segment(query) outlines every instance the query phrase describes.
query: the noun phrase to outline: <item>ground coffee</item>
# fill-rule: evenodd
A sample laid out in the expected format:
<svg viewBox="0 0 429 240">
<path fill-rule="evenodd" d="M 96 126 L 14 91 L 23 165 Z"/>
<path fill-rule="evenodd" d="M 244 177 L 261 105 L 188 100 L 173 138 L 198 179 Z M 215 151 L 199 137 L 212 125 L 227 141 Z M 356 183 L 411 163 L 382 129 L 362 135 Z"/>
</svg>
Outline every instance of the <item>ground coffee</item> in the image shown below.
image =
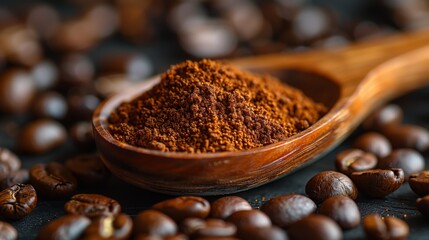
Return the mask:
<svg viewBox="0 0 429 240">
<path fill-rule="evenodd" d="M 283 83 L 273 77 L 255 75 L 212 60 L 202 60 L 198 62 L 187 61 L 174 66 L 162 75 L 160 84 L 131 101 L 122 103 L 109 117 L 109 128 L 115 139 L 140 147 L 165 151 L 172 151 L 196 153 L 245 150 L 274 143 L 291 136 L 307 128 L 318 120 L 326 111 L 326 107 L 305 96 L 302 92 Z"/>
</svg>

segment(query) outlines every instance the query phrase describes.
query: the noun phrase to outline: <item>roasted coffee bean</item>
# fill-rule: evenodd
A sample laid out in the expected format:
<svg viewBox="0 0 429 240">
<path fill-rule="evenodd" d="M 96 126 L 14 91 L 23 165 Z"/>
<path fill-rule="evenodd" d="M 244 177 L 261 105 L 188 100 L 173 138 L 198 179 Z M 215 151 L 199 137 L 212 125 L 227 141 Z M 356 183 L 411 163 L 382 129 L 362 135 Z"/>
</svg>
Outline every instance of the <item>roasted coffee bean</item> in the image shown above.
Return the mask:
<svg viewBox="0 0 429 240">
<path fill-rule="evenodd" d="M 30 107 L 33 99 L 36 93 L 36 89 L 35 84 L 33 79 L 26 71 L 19 69 L 10 69 L 1 74 L 0 79 L 0 108 L 1 112 L 12 114 L 21 114 L 26 112 Z"/>
<path fill-rule="evenodd" d="M 18 237 L 18 233 L 16 229 L 13 226 L 6 222 L 0 221 L 0 239 L 3 240 L 16 240 Z"/>
<path fill-rule="evenodd" d="M 419 198 L 417 198 L 416 203 L 417 208 L 424 216 L 429 217 L 429 195 L 426 195 L 426 196 Z"/>
<path fill-rule="evenodd" d="M 18 170 L 21 166 L 21 162 L 17 155 L 8 149 L 0 147 L 0 181 L 1 181 L 12 173 Z"/>
<path fill-rule="evenodd" d="M 89 122 L 85 121 L 81 121 L 72 125 L 69 131 L 70 136 L 74 144 L 79 148 L 83 150 L 91 150 L 95 149 L 95 142 L 94 138 L 92 125 Z"/>
<path fill-rule="evenodd" d="M 225 219 L 235 212 L 242 210 L 251 210 L 252 208 L 248 201 L 240 197 L 236 196 L 228 196 L 217 199 L 216 201 L 215 201 L 211 203 L 210 217 L 212 218 L 216 218 Z"/>
<path fill-rule="evenodd" d="M 361 216 L 359 210 L 359 209 L 354 201 L 348 197 L 344 196 L 333 196 L 324 201 L 320 206 L 319 213 L 327 216 L 336 221 L 339 226 L 343 229 L 349 229 L 357 227 L 359 225 Z"/>
<path fill-rule="evenodd" d="M 12 186 L 16 184 L 23 184 L 28 182 L 29 178 L 29 171 L 26 169 L 20 169 L 20 170 L 13 172 L 7 176 L 7 177 L 0 181 L 0 191 L 1 191 Z"/>
<path fill-rule="evenodd" d="M 60 24 L 60 18 L 59 14 L 56 9 L 51 6 L 47 4 L 38 4 L 31 7 L 28 11 L 26 15 L 26 21 L 27 25 L 36 31 L 38 35 L 43 39 L 47 39 L 52 36 L 56 29 Z"/>
<path fill-rule="evenodd" d="M 363 220 L 363 226 L 367 239 L 381 240 L 388 239 L 393 239 L 402 240 L 407 239 L 409 233 L 409 228 L 407 224 L 403 221 L 397 218 L 393 217 L 386 217 L 382 218 L 379 214 L 372 214 L 367 216 Z"/>
<path fill-rule="evenodd" d="M 110 239 L 121 240 L 128 239 L 132 233 L 132 229 L 133 225 L 132 219 L 127 215 L 122 213 L 115 217 L 113 216 L 103 216 L 93 220 L 89 226 L 86 229 L 84 233 L 84 239 Z"/>
<path fill-rule="evenodd" d="M 72 55 L 68 55 L 63 58 L 59 66 L 60 78 L 60 84 L 68 87 L 80 87 L 87 86 L 91 81 L 94 78 L 95 68 L 93 63 L 87 56 L 76 54 Z"/>
<path fill-rule="evenodd" d="M 167 236 L 163 237 L 155 235 L 139 235 L 134 238 L 136 240 L 186 240 L 190 239 L 185 235 L 180 233 L 177 234 L 172 236 Z M 239 240 L 234 238 L 229 239 L 231 238 L 209 238 L 206 240 Z M 206 238 L 198 238 L 198 240 L 202 240 Z"/>
<path fill-rule="evenodd" d="M 188 218 L 183 220 L 181 226 L 182 232 L 189 236 L 194 238 L 207 237 L 230 237 L 235 235 L 236 231 L 236 226 L 231 223 L 225 221 L 221 219 L 206 219 L 206 220 L 198 218 Z"/>
<path fill-rule="evenodd" d="M 142 80 L 153 74 L 153 67 L 151 61 L 144 55 L 139 54 L 121 53 L 115 53 L 107 56 L 103 58 L 101 64 L 101 68 L 104 73 L 109 75 L 124 74 L 122 79 L 128 79 L 132 81 L 138 80 Z"/>
<path fill-rule="evenodd" d="M 90 218 L 94 218 L 104 216 L 114 216 L 118 215 L 121 211 L 121 207 L 119 203 L 115 200 L 105 196 L 97 194 L 77 194 L 72 197 L 65 205 L 65 211 L 71 214 L 75 214 L 84 215 Z"/>
<path fill-rule="evenodd" d="M 313 177 L 307 182 L 306 187 L 306 194 L 313 200 L 317 203 L 321 202 L 332 196 L 338 195 L 342 195 L 347 196 L 354 200 L 357 198 L 358 192 L 355 185 L 350 178 L 343 174 L 338 172 L 332 171 L 324 171 L 319 173 Z"/>
<path fill-rule="evenodd" d="M 381 130 L 386 127 L 390 125 L 391 126 L 399 125 L 402 122 L 403 118 L 403 112 L 401 108 L 397 105 L 393 104 L 390 104 L 376 110 L 368 116 L 366 120 L 363 122 L 363 126 L 365 129 L 376 130 Z"/>
<path fill-rule="evenodd" d="M 210 211 L 210 203 L 205 199 L 200 197 L 192 196 L 181 196 L 176 198 L 166 200 L 158 203 L 152 206 L 153 209 L 158 210 L 173 218 L 176 222 L 180 222 L 182 220 L 186 218 L 206 218 Z"/>
<path fill-rule="evenodd" d="M 251 227 L 243 229 L 238 236 L 241 239 L 263 240 L 287 240 L 289 239 L 285 231 L 280 228 L 275 226 L 270 226 L 272 227 L 256 227 L 258 228 Z"/>
<path fill-rule="evenodd" d="M 35 188 L 40 195 L 50 198 L 62 198 L 66 197 L 70 195 L 76 190 L 77 186 L 77 181 L 70 171 L 61 164 L 55 162 L 51 162 L 47 164 L 34 164 L 30 170 L 30 182 Z"/>
<path fill-rule="evenodd" d="M 117 94 L 139 83 L 139 81 L 133 80 L 131 79 L 127 76 L 123 74 L 113 74 L 115 75 L 110 75 L 102 76 L 96 79 L 94 83 L 95 89 L 97 93 L 97 95 L 104 99 L 116 94 Z"/>
<path fill-rule="evenodd" d="M 413 191 L 417 194 L 421 196 L 424 196 L 429 194 L 429 171 L 424 171 L 410 175 L 409 180 L 409 185 Z"/>
<path fill-rule="evenodd" d="M 32 111 L 35 116 L 42 118 L 46 117 L 47 118 L 62 119 L 66 116 L 67 110 L 67 103 L 65 98 L 60 94 L 56 92 L 44 92 L 36 97 L 33 103 L 32 107 Z"/>
<path fill-rule="evenodd" d="M 395 191 L 401 186 L 404 181 L 404 173 L 402 169 L 395 168 L 393 169 L 385 170 L 379 169 L 369 170 L 360 172 L 356 172 L 352 173 L 351 177 L 358 188 L 360 192 L 364 193 L 366 196 L 374 198 L 382 198 Z"/>
<path fill-rule="evenodd" d="M 51 88 L 55 86 L 58 81 L 58 70 L 55 64 L 54 64 L 50 61 L 42 61 L 33 67 L 30 72 L 33 79 L 34 79 L 35 85 L 38 90 L 46 90 Z"/>
<path fill-rule="evenodd" d="M 313 214 L 291 225 L 288 229 L 288 235 L 291 240 L 306 240 L 310 239 L 315 240 L 330 240 L 341 239 L 343 238 L 341 228 L 337 224 L 337 223 L 328 217 L 323 215 Z"/>
<path fill-rule="evenodd" d="M 290 225 L 298 221 L 311 214 L 315 211 L 317 207 L 315 203 L 309 198 L 305 196 L 297 194 L 288 194 L 276 197 L 264 203 L 261 210 L 268 215 L 273 223 L 274 224 L 282 228 L 286 228 Z"/>
<path fill-rule="evenodd" d="M 78 239 L 82 235 L 86 228 L 90 225 L 91 221 L 87 217 L 79 215 L 67 215 L 51 221 L 42 227 L 37 237 L 37 240 L 48 240 L 69 239 Z"/>
<path fill-rule="evenodd" d="M 425 161 L 423 156 L 418 152 L 412 149 L 394 149 L 389 155 L 384 158 L 380 159 L 378 163 L 378 168 L 383 169 L 397 168 L 401 168 L 404 172 L 405 181 L 408 181 L 409 176 L 412 174 L 417 173 L 424 170 L 425 166 Z"/>
<path fill-rule="evenodd" d="M 30 214 L 37 204 L 37 197 L 35 189 L 30 185 L 20 184 L 16 184 L 0 192 L 0 218 L 10 219 L 11 220 L 15 220 L 20 219 Z"/>
<path fill-rule="evenodd" d="M 382 158 L 391 153 L 392 147 L 388 139 L 384 136 L 378 133 L 374 132 L 370 132 L 360 135 L 354 142 L 354 147 L 373 154 L 378 158 Z M 364 169 L 367 170 L 369 169 Z"/>
<path fill-rule="evenodd" d="M 75 121 L 90 121 L 92 117 L 93 112 L 100 102 L 100 99 L 96 96 L 92 94 L 88 93 L 78 93 L 74 92 L 67 95 L 68 111 L 67 116 L 68 120 Z"/>
<path fill-rule="evenodd" d="M 383 134 L 388 138 L 394 148 L 411 148 L 416 150 L 420 152 L 424 152 L 428 150 L 429 144 L 429 131 L 422 127 L 415 125 L 407 125 L 403 124 L 398 126 L 388 127 L 383 130 Z"/>
<path fill-rule="evenodd" d="M 118 27 L 119 22 L 116 8 L 106 3 L 102 4 L 98 4 L 94 5 L 87 9 L 83 17 L 87 21 L 91 28 L 95 33 L 97 38 L 102 39 L 107 37 L 111 35 L 115 32 Z"/>
<path fill-rule="evenodd" d="M 64 127 L 59 123 L 53 120 L 43 119 L 39 119 L 41 120 L 36 120 L 26 125 L 18 137 L 18 141 L 17 145 L 18 149 L 24 152 L 34 154 L 42 154 L 52 150 L 64 144 L 67 139 L 67 133 Z"/>
<path fill-rule="evenodd" d="M 100 157 L 97 155 L 79 155 L 69 159 L 65 161 L 65 165 L 73 174 L 82 186 L 98 186 L 102 184 L 106 181 L 109 176 L 109 172 L 101 161 Z"/>
<path fill-rule="evenodd" d="M 250 210 L 244 210 L 238 211 L 234 213 L 225 220 L 232 223 L 237 226 L 237 231 L 240 232 L 244 229 L 250 227 L 270 227 L 272 224 L 270 218 L 263 212 L 259 210 L 254 209 Z"/>
<path fill-rule="evenodd" d="M 176 234 L 178 228 L 175 222 L 168 216 L 163 213 L 156 210 L 147 210 L 142 212 L 141 212 L 135 217 L 134 222 L 134 231 L 135 235 L 152 235 L 162 237 L 172 236 Z"/>
<path fill-rule="evenodd" d="M 359 149 L 348 149 L 343 151 L 336 156 L 335 164 L 337 169 L 341 172 L 345 174 L 349 175 L 353 172 L 358 171 L 362 171 L 372 169 L 376 167 L 377 163 L 377 158 L 373 153 L 365 152 Z"/>
</svg>

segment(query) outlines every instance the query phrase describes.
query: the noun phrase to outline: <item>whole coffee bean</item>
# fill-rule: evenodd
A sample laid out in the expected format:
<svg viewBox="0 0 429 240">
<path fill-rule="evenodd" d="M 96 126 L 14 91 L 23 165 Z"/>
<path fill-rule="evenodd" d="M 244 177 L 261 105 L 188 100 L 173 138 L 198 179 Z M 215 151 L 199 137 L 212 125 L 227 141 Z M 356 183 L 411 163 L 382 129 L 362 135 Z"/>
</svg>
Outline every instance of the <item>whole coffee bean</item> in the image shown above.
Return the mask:
<svg viewBox="0 0 429 240">
<path fill-rule="evenodd" d="M 107 56 L 103 58 L 100 67 L 105 74 L 113 75 L 120 74 L 124 74 L 122 79 L 128 79 L 132 81 L 137 80 L 142 80 L 151 75 L 153 71 L 153 66 L 149 59 L 144 55 L 139 54 L 123 53 L 115 53 Z"/>
<path fill-rule="evenodd" d="M 31 167 L 30 172 L 30 182 L 35 188 L 40 195 L 50 198 L 62 198 L 66 197 L 70 195 L 76 190 L 77 186 L 77 181 L 70 171 L 61 164 L 55 162 L 51 162 L 46 164 L 36 164 Z"/>
<path fill-rule="evenodd" d="M 410 175 L 409 180 L 409 185 L 413 191 L 417 194 L 421 196 L 424 196 L 429 194 L 429 171 L 426 170 L 421 172 Z"/>
<path fill-rule="evenodd" d="M 291 240 L 306 240 L 310 239 L 315 240 L 330 240 L 341 239 L 343 238 L 341 228 L 333 220 L 323 215 L 313 214 L 291 225 L 288 229 L 288 234 Z"/>
<path fill-rule="evenodd" d="M 210 217 L 212 218 L 216 218 L 225 219 L 235 212 L 242 210 L 251 210 L 252 208 L 248 201 L 240 197 L 236 196 L 227 196 L 218 199 L 211 203 Z"/>
<path fill-rule="evenodd" d="M 420 171 L 424 170 L 425 166 L 425 161 L 423 156 L 418 152 L 412 149 L 394 149 L 389 155 L 384 158 L 380 159 L 378 163 L 378 168 L 382 169 L 401 168 L 404 172 L 405 180 L 406 182 L 411 174 L 420 172 Z"/>
<path fill-rule="evenodd" d="M 270 226 L 272 227 L 258 227 L 256 228 L 252 227 L 246 228 L 241 231 L 239 235 L 240 239 L 264 240 L 287 240 L 289 239 L 285 231 L 280 228 L 275 226 Z"/>
<path fill-rule="evenodd" d="M 79 215 L 67 215 L 51 221 L 42 227 L 37 237 L 37 240 L 48 240 L 69 239 L 78 239 L 82 235 L 86 228 L 90 225 L 91 221 L 87 217 Z"/>
<path fill-rule="evenodd" d="M 373 153 L 365 152 L 359 149 L 348 149 L 343 151 L 336 156 L 335 164 L 337 169 L 341 172 L 345 174 L 349 175 L 353 172 L 358 171 L 362 171 L 372 169 L 376 167 L 377 163 L 377 158 Z"/>
<path fill-rule="evenodd" d="M 127 215 L 122 213 L 115 217 L 113 216 L 103 216 L 93 220 L 91 223 L 86 229 L 84 233 L 84 239 L 111 239 L 120 240 L 129 239 L 132 233 L 133 224 L 132 219 Z"/>
<path fill-rule="evenodd" d="M 350 178 L 343 174 L 338 172 L 332 171 L 324 171 L 319 173 L 313 177 L 307 182 L 306 187 L 306 194 L 313 200 L 317 203 L 321 202 L 332 196 L 339 195 L 347 196 L 354 200 L 357 198 L 358 192 L 355 185 Z"/>
<path fill-rule="evenodd" d="M 85 121 L 81 121 L 72 125 L 69 131 L 70 136 L 74 144 L 79 148 L 83 150 L 94 150 L 95 148 L 95 142 L 94 138 L 92 125 L 89 122 Z"/>
<path fill-rule="evenodd" d="M 28 26 L 35 30 L 42 39 L 46 39 L 51 37 L 60 24 L 60 18 L 59 14 L 55 8 L 47 4 L 37 4 L 30 7 L 26 15 L 26 22 Z"/>
<path fill-rule="evenodd" d="M 359 209 L 354 201 L 348 197 L 344 196 L 333 196 L 324 201 L 320 206 L 319 213 L 327 216 L 336 221 L 339 226 L 343 229 L 349 229 L 357 227 L 359 225 L 361 216 L 359 210 Z"/>
<path fill-rule="evenodd" d="M 68 111 L 67 116 L 68 120 L 75 121 L 90 121 L 92 117 L 93 112 L 100 102 L 100 99 L 96 96 L 90 93 L 78 93 L 74 92 L 67 95 Z"/>
<path fill-rule="evenodd" d="M 45 92 L 37 96 L 34 101 L 32 107 L 32 111 L 35 116 L 42 118 L 46 117 L 47 118 L 62 119 L 66 116 L 67 110 L 67 103 L 65 98 L 61 94 L 51 91 L 53 92 Z"/>
<path fill-rule="evenodd" d="M 416 203 L 417 209 L 420 210 L 418 211 L 424 215 L 424 216 L 429 217 L 429 195 L 426 195 L 426 196 L 419 198 L 417 198 Z"/>
<path fill-rule="evenodd" d="M 0 79 L 0 108 L 1 112 L 13 114 L 21 114 L 26 112 L 29 108 L 34 97 L 36 93 L 36 89 L 34 81 L 30 75 L 26 71 L 18 69 L 11 69 L 1 74 Z"/>
<path fill-rule="evenodd" d="M 290 225 L 298 221 L 311 214 L 315 211 L 317 207 L 315 203 L 309 198 L 305 196 L 297 194 L 287 194 L 280 196 L 276 197 L 268 201 L 262 206 L 261 210 L 268 215 L 273 223 L 274 224 L 282 228 L 286 228 Z"/>
<path fill-rule="evenodd" d="M 51 88 L 57 84 L 58 80 L 58 70 L 55 64 L 50 61 L 43 61 L 35 65 L 31 70 L 31 75 L 34 79 L 35 85 L 38 90 L 46 90 Z"/>
<path fill-rule="evenodd" d="M 133 80 L 131 79 L 127 76 L 123 74 L 116 74 L 112 75 L 108 75 L 102 76 L 96 79 L 94 83 L 95 89 L 97 93 L 97 95 L 104 99 L 121 92 L 139 83 L 139 81 Z"/>
<path fill-rule="evenodd" d="M 79 155 L 69 159 L 65 161 L 65 165 L 73 174 L 77 179 L 79 183 L 83 186 L 98 186 L 104 183 L 110 175 L 108 171 L 104 165 L 101 161 L 100 157 L 97 155 Z"/>
<path fill-rule="evenodd" d="M 429 144 L 429 131 L 422 127 L 415 125 L 408 125 L 404 124 L 399 126 L 388 127 L 383 130 L 383 134 L 388 138 L 394 148 L 411 148 L 416 150 L 420 152 L 424 152 L 428 150 Z"/>
<path fill-rule="evenodd" d="M 158 203 L 152 206 L 153 209 L 158 210 L 173 218 L 176 222 L 180 222 L 182 220 L 186 218 L 206 218 L 210 211 L 210 203 L 205 199 L 200 197 L 192 196 L 181 196 L 176 198 L 166 200 Z"/>
<path fill-rule="evenodd" d="M 5 240 L 16 240 L 18 237 L 18 233 L 16 229 L 13 226 L 6 222 L 0 221 L 0 239 Z"/>
<path fill-rule="evenodd" d="M 186 240 L 190 239 L 185 235 L 180 233 L 177 234 L 172 236 L 167 236 L 163 237 L 155 235 L 149 235 L 143 234 L 145 235 L 139 235 L 134 238 L 136 240 Z M 212 239 L 213 240 L 224 240 L 224 238 L 208 238 L 208 240 Z M 239 240 L 237 239 L 226 239 L 225 237 L 225 240 Z M 198 240 L 202 240 L 205 238 L 198 238 Z"/>
<path fill-rule="evenodd" d="M 206 219 L 206 220 L 198 218 L 188 218 L 183 220 L 181 226 L 182 232 L 189 236 L 192 236 L 193 238 L 206 237 L 230 237 L 235 235 L 236 231 L 236 226 L 231 223 L 225 221 L 221 219 Z"/>
<path fill-rule="evenodd" d="M 360 192 L 364 193 L 366 196 L 376 198 L 382 198 L 395 191 L 401 186 L 404 181 L 404 173 L 401 169 L 395 168 L 393 169 L 385 170 L 379 169 L 369 170 L 360 172 L 356 172 L 352 173 L 351 177 L 357 186 Z"/>
<path fill-rule="evenodd" d="M 115 200 L 105 196 L 97 194 L 77 194 L 72 197 L 65 205 L 65 211 L 71 214 L 75 214 L 84 215 L 90 218 L 94 218 L 104 216 L 114 216 L 118 215 L 121 211 L 121 207 L 119 203 Z"/>
<path fill-rule="evenodd" d="M 134 231 L 135 235 L 152 235 L 161 237 L 172 236 L 176 234 L 177 230 L 177 226 L 175 222 L 168 216 L 156 210 L 147 210 L 142 212 L 141 212 L 135 217 L 134 222 Z"/>
<path fill-rule="evenodd" d="M 259 210 L 254 209 L 250 210 L 244 210 L 238 211 L 234 213 L 225 220 L 236 225 L 237 229 L 238 232 L 249 227 L 270 227 L 272 224 L 270 218 L 263 212 Z"/>
<path fill-rule="evenodd" d="M 9 149 L 0 147 L 0 182 L 12 173 L 18 170 L 21 166 L 21 162 L 17 155 L 11 151 Z"/>
<path fill-rule="evenodd" d="M 68 55 L 64 57 L 61 61 L 59 68 L 60 76 L 60 83 L 65 86 L 69 87 L 84 86 L 88 85 L 94 77 L 95 69 L 93 62 L 86 56 L 78 54 L 74 54 L 72 55 Z"/>
<path fill-rule="evenodd" d="M 390 104 L 376 110 L 368 116 L 366 120 L 362 124 L 365 129 L 372 130 L 381 130 L 386 127 L 390 125 L 391 126 L 399 125 L 402 122 L 403 118 L 403 112 L 401 108 L 397 105 L 393 104 Z"/>
<path fill-rule="evenodd" d="M 378 133 L 374 132 L 370 132 L 360 135 L 354 142 L 354 147 L 373 154 L 378 158 L 382 158 L 391 153 L 392 147 L 388 139 L 384 136 Z M 369 169 L 364 169 L 367 170 Z"/>
<path fill-rule="evenodd" d="M 67 139 L 67 133 L 64 127 L 59 123 L 55 121 L 46 119 L 39 119 L 41 120 L 36 120 L 26 125 L 18 137 L 18 141 L 17 145 L 18 149 L 24 152 L 34 154 L 42 154 L 52 150 L 64 144 Z"/>
<path fill-rule="evenodd" d="M 367 239 L 381 240 L 384 239 L 396 239 L 398 240 L 407 239 L 409 232 L 409 228 L 407 224 L 403 221 L 397 218 L 393 217 L 386 217 L 382 218 L 379 214 L 372 214 L 367 216 L 363 220 L 363 227 L 366 234 Z"/>
<path fill-rule="evenodd" d="M 16 184 L 23 184 L 28 182 L 29 178 L 29 171 L 26 169 L 20 169 L 20 170 L 13 172 L 10 174 L 7 177 L 0 181 L 0 191 L 1 191 L 12 186 Z"/>
<path fill-rule="evenodd" d="M 15 220 L 20 219 L 28 215 L 36 207 L 37 203 L 37 197 L 35 189 L 30 185 L 20 184 L 16 184 L 0 192 L 0 218 L 10 219 L 11 220 Z"/>
</svg>

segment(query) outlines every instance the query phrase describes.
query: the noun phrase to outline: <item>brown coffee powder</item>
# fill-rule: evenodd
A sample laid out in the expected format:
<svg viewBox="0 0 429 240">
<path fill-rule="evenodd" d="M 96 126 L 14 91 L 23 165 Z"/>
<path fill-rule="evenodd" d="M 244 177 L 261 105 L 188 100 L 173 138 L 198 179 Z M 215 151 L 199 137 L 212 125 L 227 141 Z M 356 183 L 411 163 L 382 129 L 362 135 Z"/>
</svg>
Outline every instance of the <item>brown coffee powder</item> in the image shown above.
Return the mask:
<svg viewBox="0 0 429 240">
<path fill-rule="evenodd" d="M 197 153 L 244 150 L 274 143 L 291 136 L 307 128 L 318 120 L 326 111 L 326 107 L 319 103 L 314 102 L 300 91 L 285 84 L 270 76 L 258 76 L 212 60 L 203 60 L 198 62 L 187 61 L 174 66 L 162 75 L 160 83 L 130 102 L 123 102 L 109 118 L 109 128 L 115 139 L 133 145 L 155 150 Z"/>
</svg>

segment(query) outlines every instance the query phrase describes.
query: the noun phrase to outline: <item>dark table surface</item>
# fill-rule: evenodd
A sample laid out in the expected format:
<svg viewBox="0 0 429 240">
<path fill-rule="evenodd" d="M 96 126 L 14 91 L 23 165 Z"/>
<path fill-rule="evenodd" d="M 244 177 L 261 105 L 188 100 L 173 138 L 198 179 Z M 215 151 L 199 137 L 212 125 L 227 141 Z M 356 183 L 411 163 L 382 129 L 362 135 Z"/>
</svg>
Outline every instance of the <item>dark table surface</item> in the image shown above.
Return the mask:
<svg viewBox="0 0 429 240">
<path fill-rule="evenodd" d="M 354 138 L 361 133 L 362 129 L 357 129 L 341 144 L 314 163 L 280 179 L 260 187 L 235 194 L 246 199 L 256 208 L 260 207 L 263 202 L 280 195 L 290 193 L 296 193 L 305 194 L 305 184 L 312 176 L 321 171 L 334 169 L 334 159 L 336 154 L 349 147 Z M 417 195 L 410 190 L 408 184 L 404 184 L 400 189 L 384 199 L 369 199 L 359 196 L 357 203 L 363 216 L 375 212 L 385 216 L 394 216 L 405 220 L 411 228 L 410 239 L 429 239 L 429 219 L 424 218 L 416 209 L 415 202 Z M 139 212 L 148 208 L 156 202 L 173 197 L 140 189 L 124 182 L 112 176 L 103 188 L 91 189 L 78 189 L 82 193 L 100 193 L 118 200 L 121 204 L 125 213 L 134 216 Z M 19 232 L 19 239 L 34 239 L 37 235 L 39 229 L 48 222 L 65 214 L 63 207 L 66 200 L 57 201 L 40 199 L 38 205 L 30 215 L 18 221 L 12 222 Z M 429 88 L 425 88 L 413 92 L 392 101 L 399 104 L 405 112 L 405 122 L 415 124 L 429 128 Z M 77 153 L 70 141 L 62 147 L 48 154 L 40 156 L 30 156 L 20 155 L 24 168 L 28 168 L 36 162 L 62 161 Z M 0 120 L 0 146 L 13 147 L 13 138 L 6 134 L 4 126 L 11 119 L 3 116 Z M 345 232 L 345 239 L 364 239 L 364 230 L 360 227 Z M 209 197 L 210 201 L 218 197 Z"/>
</svg>

